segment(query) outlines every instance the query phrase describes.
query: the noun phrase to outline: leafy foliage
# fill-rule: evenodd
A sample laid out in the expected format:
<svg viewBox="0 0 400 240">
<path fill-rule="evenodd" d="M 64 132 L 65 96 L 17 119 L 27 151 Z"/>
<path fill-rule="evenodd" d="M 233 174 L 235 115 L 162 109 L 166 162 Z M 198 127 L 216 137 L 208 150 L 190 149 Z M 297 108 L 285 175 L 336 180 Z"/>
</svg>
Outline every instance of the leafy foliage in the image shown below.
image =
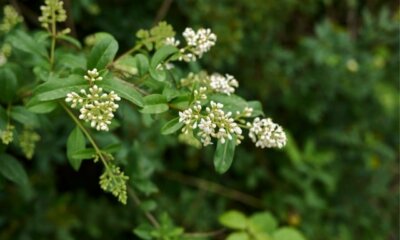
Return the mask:
<svg viewBox="0 0 400 240">
<path fill-rule="evenodd" d="M 0 25 L 0 173 L 0 206 L 8 206 L 0 212 L 0 239 L 122 239 L 138 237 L 145 239 L 192 239 L 199 231 L 202 239 L 252 239 L 254 232 L 259 239 L 343 239 L 398 239 L 398 197 L 397 164 L 398 154 L 398 86 L 394 80 L 398 78 L 399 55 L 398 6 L 393 3 L 378 1 L 274 1 L 270 0 L 238 1 L 173 1 L 166 18 L 178 32 L 189 26 L 208 26 L 218 36 L 217 45 L 199 61 L 187 65 L 179 62 L 172 68 L 167 64 L 179 58 L 178 48 L 165 45 L 165 37 L 176 37 L 172 26 L 164 22 L 153 24 L 160 1 L 149 0 L 138 5 L 135 1 L 121 0 L 118 5 L 111 1 L 73 1 L 67 12 L 71 22 L 57 23 L 57 27 L 71 27 L 72 35 L 62 30 L 53 34 L 33 27 L 32 13 L 39 13 L 39 2 L 16 1 L 17 6 L 25 21 L 14 11 L 4 12 Z M 224 103 L 223 111 L 241 111 L 246 107 L 254 108 L 251 117 L 270 116 L 286 128 L 288 140 L 283 151 L 263 151 L 256 149 L 245 139 L 240 146 L 231 145 L 235 150 L 234 159 L 228 158 L 229 171 L 220 176 L 213 171 L 215 158 L 220 163 L 227 159 L 213 156 L 215 148 L 229 147 L 216 141 L 213 146 L 203 149 L 195 131 L 193 135 L 182 134 L 183 123 L 179 122 L 178 113 L 193 106 L 194 89 L 205 84 L 200 82 L 177 89 L 190 72 L 199 74 L 205 68 L 231 74 L 237 77 L 240 87 L 232 96 L 207 91 L 208 100 Z M 113 91 L 123 99 L 110 126 L 110 132 L 96 132 L 85 122 L 79 128 L 65 110 L 63 102 L 68 93 L 90 87 L 82 77 L 96 66 L 104 79 L 96 84 L 108 93 Z M 143 201 L 135 204 L 130 193 L 124 206 L 117 204 L 112 195 L 124 201 L 124 185 Z M 226 211 L 233 208 L 241 216 L 234 224 Z M 50 63 L 52 34 L 56 37 L 54 64 Z M 144 213 L 153 214 L 160 227 L 148 224 Z M 103 187 L 112 194 L 104 194 L 99 188 L 99 176 L 106 175 Z M 201 235 L 220 227 L 218 220 L 221 215 L 221 224 L 228 229 Z M 105 168 L 103 160 L 113 169 L 118 167 L 125 174 Z M 92 140 L 99 146 L 97 150 L 91 145 Z M 91 138 L 86 135 L 83 128 L 88 130 Z"/>
</svg>

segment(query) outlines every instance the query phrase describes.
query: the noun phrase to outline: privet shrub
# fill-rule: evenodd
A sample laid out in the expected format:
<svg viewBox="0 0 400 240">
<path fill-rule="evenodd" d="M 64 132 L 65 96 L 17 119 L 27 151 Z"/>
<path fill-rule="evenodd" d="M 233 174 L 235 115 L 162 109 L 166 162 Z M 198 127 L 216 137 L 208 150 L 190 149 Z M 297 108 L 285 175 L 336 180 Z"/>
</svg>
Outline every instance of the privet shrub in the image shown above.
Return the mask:
<svg viewBox="0 0 400 240">
<path fill-rule="evenodd" d="M 187 233 L 166 214 L 156 216 L 152 213 L 154 202 L 143 203 L 138 190 L 145 195 L 151 194 L 156 187 L 142 176 L 146 170 L 146 161 L 137 162 L 124 146 L 133 144 L 134 152 L 144 148 L 140 139 L 135 140 L 130 131 L 151 132 L 151 125 L 162 123 L 159 133 L 155 138 L 172 138 L 180 142 L 200 149 L 209 145 L 215 149 L 213 160 L 215 171 L 222 175 L 231 167 L 235 150 L 247 137 L 257 148 L 283 148 L 286 144 L 287 138 L 283 128 L 265 115 L 261 103 L 255 100 L 248 101 L 235 94 L 240 82 L 228 73 L 209 73 L 204 69 L 188 72 L 185 66 L 196 62 L 216 45 L 218 37 L 209 29 L 198 29 L 186 28 L 181 36 L 177 36 L 171 25 L 161 22 L 149 30 L 138 30 L 136 43 L 125 52 L 119 51 L 119 44 L 113 36 L 102 31 L 87 37 L 84 45 L 69 34 L 71 29 L 61 27 L 68 17 L 61 0 L 46 0 L 41 9 L 41 16 L 37 19 L 43 29 L 29 32 L 24 25 L 23 20 L 13 7 L 6 5 L 0 28 L 1 33 L 0 76 L 0 135 L 1 139 L 0 172 L 5 178 L 18 184 L 27 201 L 35 201 L 37 184 L 32 182 L 24 169 L 24 159 L 41 162 L 41 156 L 50 155 L 61 144 L 66 146 L 65 154 L 72 168 L 79 172 L 83 161 L 91 160 L 103 166 L 99 181 L 101 189 L 111 194 L 124 205 L 131 201 L 142 208 L 142 213 L 149 221 L 134 229 L 134 233 L 142 239 L 191 239 L 227 235 L 227 239 L 289 240 L 304 239 L 301 233 L 290 227 L 278 227 L 277 219 L 268 212 L 258 212 L 248 217 L 240 211 L 232 210 L 225 213 L 219 219 L 220 223 L 232 232 L 225 230 L 202 233 Z M 37 151 L 36 146 L 49 139 L 58 141 L 46 143 L 49 153 Z M 67 138 L 57 138 L 58 133 L 54 131 L 59 125 L 69 133 Z M 135 121 L 141 118 L 147 127 L 135 126 Z M 64 231 L 58 238 L 69 239 Z M 27 233 L 28 239 L 35 239 Z M 4 237 L 14 236 L 5 233 Z"/>
</svg>

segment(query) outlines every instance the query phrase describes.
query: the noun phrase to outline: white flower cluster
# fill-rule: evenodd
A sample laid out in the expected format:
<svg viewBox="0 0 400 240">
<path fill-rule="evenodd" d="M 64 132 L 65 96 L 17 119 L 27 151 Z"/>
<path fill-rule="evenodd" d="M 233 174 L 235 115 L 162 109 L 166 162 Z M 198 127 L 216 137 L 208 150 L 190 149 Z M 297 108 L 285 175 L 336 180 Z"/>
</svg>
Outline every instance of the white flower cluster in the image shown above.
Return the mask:
<svg viewBox="0 0 400 240">
<path fill-rule="evenodd" d="M 220 75 L 222 74 L 215 73 L 210 76 L 210 80 L 209 84 L 210 88 L 216 92 L 223 93 L 229 95 L 235 92 L 235 87 L 236 89 L 239 85 L 238 81 L 231 75 L 227 74 L 224 76 Z"/>
<path fill-rule="evenodd" d="M 94 84 L 95 81 L 100 81 L 104 79 L 98 75 L 100 75 L 97 69 L 95 68 L 91 70 L 89 70 L 87 71 L 87 75 L 84 76 L 84 79 L 88 81 L 91 85 Z"/>
<path fill-rule="evenodd" d="M 177 47 L 180 43 L 180 41 L 175 39 L 174 37 L 169 37 L 165 39 L 164 43 L 165 45 L 169 45 Z"/>
<path fill-rule="evenodd" d="M 88 70 L 88 74 L 83 77 L 88 80 L 91 86 L 88 93 L 85 89 L 81 89 L 79 94 L 75 92 L 68 93 L 65 101 L 72 104 L 71 105 L 72 108 L 80 108 L 80 114 L 79 118 L 87 122 L 90 122 L 91 126 L 97 130 L 108 131 L 109 127 L 114 116 L 113 112 L 114 112 L 118 109 L 119 105 L 114 102 L 122 100 L 113 90 L 109 93 L 103 93 L 103 89 L 94 84 L 94 82 L 102 80 L 96 68 L 92 70 Z"/>
<path fill-rule="evenodd" d="M 181 82 L 182 86 L 190 86 L 194 83 L 197 82 L 208 89 L 212 90 L 214 92 L 230 95 L 234 93 L 239 84 L 235 77 L 229 74 L 225 74 L 225 76 L 222 75 L 218 73 L 213 73 L 212 75 L 208 75 L 206 72 L 202 71 L 200 72 L 195 74 L 193 73 L 189 73 L 187 77 L 182 79 L 181 78 Z"/>
<path fill-rule="evenodd" d="M 196 61 L 197 58 L 201 58 L 204 53 L 208 52 L 211 48 L 216 43 L 217 37 L 214 33 L 212 33 L 210 29 L 206 29 L 202 28 L 196 31 L 191 28 L 186 28 L 182 34 L 187 44 L 185 48 L 180 49 L 181 55 L 179 58 L 180 61 L 185 61 L 187 62 Z M 169 37 L 165 39 L 164 44 L 173 46 L 177 47 L 181 43 L 173 37 Z"/>
<path fill-rule="evenodd" d="M 48 28 L 50 24 L 54 21 L 55 22 L 64 22 L 67 18 L 66 12 L 64 8 L 63 7 L 63 1 L 55 0 L 45 0 L 45 5 L 40 7 L 42 14 L 39 18 L 39 21 L 44 28 Z"/>
<path fill-rule="evenodd" d="M 197 134 L 204 146 L 212 144 L 211 138 L 215 138 L 221 141 L 221 143 L 225 143 L 227 139 L 228 140 L 232 140 L 234 135 L 236 140 L 236 144 L 240 144 L 240 143 L 243 138 L 242 134 L 242 130 L 231 116 L 233 116 L 231 112 L 226 113 L 222 110 L 223 104 L 211 101 L 209 107 L 206 107 L 206 115 L 201 115 L 202 107 L 199 101 L 191 108 L 187 109 L 182 112 L 179 112 L 179 121 L 185 124 L 184 128 L 182 130 L 183 134 L 188 134 L 194 130 L 199 129 Z"/>
<path fill-rule="evenodd" d="M 192 51 L 199 57 L 202 57 L 203 54 L 211 49 L 211 47 L 215 45 L 217 38 L 217 36 L 213 33 L 212 33 L 210 29 L 199 29 L 196 33 L 194 30 L 190 28 L 186 28 L 184 32 L 183 31 L 183 35 L 186 41 L 189 46 L 193 47 Z"/>
<path fill-rule="evenodd" d="M 257 147 L 263 148 L 268 147 L 266 148 L 276 147 L 281 148 L 286 145 L 287 138 L 281 126 L 275 123 L 269 118 L 265 119 L 255 118 L 253 123 L 246 123 L 249 128 L 249 136 Z"/>
</svg>

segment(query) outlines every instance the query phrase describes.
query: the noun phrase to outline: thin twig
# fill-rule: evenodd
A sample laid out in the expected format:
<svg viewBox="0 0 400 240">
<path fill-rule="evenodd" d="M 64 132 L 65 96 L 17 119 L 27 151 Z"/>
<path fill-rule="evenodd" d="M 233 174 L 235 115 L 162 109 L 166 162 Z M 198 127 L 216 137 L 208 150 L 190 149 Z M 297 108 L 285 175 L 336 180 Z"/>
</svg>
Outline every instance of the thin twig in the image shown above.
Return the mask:
<svg viewBox="0 0 400 240">
<path fill-rule="evenodd" d="M 193 186 L 203 190 L 217 194 L 234 200 L 255 208 L 265 208 L 265 204 L 259 199 L 247 194 L 234 189 L 228 188 L 222 185 L 206 180 L 190 176 L 185 175 L 177 172 L 169 171 L 163 172 L 163 176 L 169 179 L 177 181 L 184 184 Z"/>
<path fill-rule="evenodd" d="M 189 238 L 199 238 L 210 237 L 214 237 L 222 234 L 227 230 L 225 229 L 221 229 L 217 230 L 209 232 L 205 232 L 191 233 L 186 233 L 182 236 Z"/>
<path fill-rule="evenodd" d="M 174 0 L 164 0 L 158 11 L 153 23 L 153 25 L 155 25 L 160 21 L 163 19 L 164 19 L 168 12 L 173 1 Z"/>
<path fill-rule="evenodd" d="M 21 16 L 22 16 L 27 19 L 32 23 L 37 26 L 40 26 L 40 24 L 38 20 L 38 15 L 28 7 L 27 7 L 23 4 L 22 3 L 17 1 L 18 0 L 11 0 L 11 3 L 15 9 L 17 9 Z"/>
<path fill-rule="evenodd" d="M 141 205 L 141 201 L 137 195 L 136 194 L 134 190 L 129 186 L 127 188 L 129 196 L 131 197 L 136 205 L 139 206 Z M 146 217 L 149 221 L 154 227 L 159 228 L 160 226 L 160 225 L 156 219 L 150 212 L 143 210 Z"/>
<path fill-rule="evenodd" d="M 77 37 L 75 25 L 74 20 L 72 16 L 72 9 L 71 0 L 63 0 L 64 2 L 68 17 L 67 16 L 66 23 L 67 27 L 71 30 L 71 35 L 76 38 Z"/>
</svg>

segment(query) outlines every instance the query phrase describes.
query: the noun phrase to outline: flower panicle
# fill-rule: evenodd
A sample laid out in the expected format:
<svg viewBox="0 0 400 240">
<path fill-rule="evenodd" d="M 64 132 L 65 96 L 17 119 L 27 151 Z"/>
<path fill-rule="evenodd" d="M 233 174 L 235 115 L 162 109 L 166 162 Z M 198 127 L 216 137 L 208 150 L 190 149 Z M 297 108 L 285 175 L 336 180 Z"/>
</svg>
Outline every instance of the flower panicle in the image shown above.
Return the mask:
<svg viewBox="0 0 400 240">
<path fill-rule="evenodd" d="M 68 93 L 65 100 L 66 102 L 71 104 L 71 108 L 79 108 L 80 114 L 79 119 L 89 122 L 91 127 L 99 131 L 109 131 L 109 126 L 111 122 L 114 117 L 114 113 L 120 106 L 116 103 L 122 99 L 113 91 L 108 93 L 104 92 L 103 88 L 99 87 L 95 84 L 96 81 L 100 81 L 103 79 L 98 72 L 96 68 L 92 70 L 88 70 L 84 78 L 89 82 L 90 86 L 87 90 L 82 88 L 78 93 L 74 92 Z"/>
<path fill-rule="evenodd" d="M 40 7 L 42 14 L 38 19 L 41 24 L 41 26 L 47 29 L 53 23 L 58 22 L 62 22 L 66 21 L 67 17 L 67 15 L 63 5 L 64 5 L 63 1 L 57 0 L 45 0 L 45 4 Z"/>
</svg>

